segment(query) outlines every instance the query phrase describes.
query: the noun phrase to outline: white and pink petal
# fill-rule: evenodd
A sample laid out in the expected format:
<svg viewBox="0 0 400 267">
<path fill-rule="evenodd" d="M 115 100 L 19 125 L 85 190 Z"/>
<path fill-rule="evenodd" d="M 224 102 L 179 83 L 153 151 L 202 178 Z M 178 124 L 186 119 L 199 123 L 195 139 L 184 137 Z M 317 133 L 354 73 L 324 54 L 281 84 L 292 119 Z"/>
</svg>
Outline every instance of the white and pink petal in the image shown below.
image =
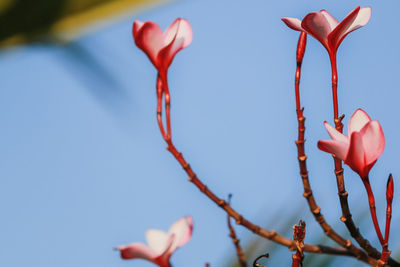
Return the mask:
<svg viewBox="0 0 400 267">
<path fill-rule="evenodd" d="M 330 31 L 333 31 L 339 23 L 336 19 L 325 10 L 321 10 L 320 13 L 325 16 L 326 19 L 329 24 L 330 28 Z"/>
<path fill-rule="evenodd" d="M 370 18 L 371 14 L 371 7 L 364 7 L 362 8 L 358 7 L 348 14 L 345 19 L 342 20 L 339 24 L 329 36 L 329 41 L 330 45 L 336 49 L 347 35 L 351 32 L 367 24 Z"/>
<path fill-rule="evenodd" d="M 307 15 L 302 21 L 301 25 L 304 30 L 318 40 L 328 49 L 328 35 L 330 34 L 331 30 L 331 21 L 328 21 L 326 17 L 323 13 L 319 12 L 312 12 Z"/>
<path fill-rule="evenodd" d="M 135 20 L 133 25 L 132 32 L 134 38 L 136 38 L 136 35 L 137 33 L 144 24 L 145 23 L 138 20 Z"/>
<path fill-rule="evenodd" d="M 357 109 L 350 118 L 348 126 L 348 132 L 349 136 L 354 132 L 359 131 L 371 120 L 369 116 L 366 112 L 361 109 Z"/>
<path fill-rule="evenodd" d="M 145 52 L 153 64 L 157 67 L 157 56 L 160 50 L 163 46 L 163 37 L 162 32 L 159 26 L 155 22 L 148 21 L 143 24 L 140 28 L 138 28 L 134 35 L 134 39 L 137 46 Z M 139 23 L 136 27 L 137 27 L 141 24 Z"/>
<path fill-rule="evenodd" d="M 166 40 L 164 46 L 157 55 L 157 60 L 158 64 L 157 67 L 161 73 L 161 75 L 166 75 L 164 74 L 172 62 L 176 54 L 182 49 L 188 46 L 192 41 L 193 36 L 192 29 L 188 21 L 184 19 L 179 18 L 170 26 L 166 32 L 165 36 Z"/>
<path fill-rule="evenodd" d="M 304 30 L 301 26 L 301 20 L 297 19 L 299 18 L 293 18 L 286 17 L 282 18 L 282 21 L 290 28 L 297 31 L 304 31 Z"/>
<path fill-rule="evenodd" d="M 366 164 L 368 165 L 376 161 L 380 157 L 384 150 L 385 144 L 385 140 L 384 136 L 383 131 L 378 121 L 374 120 L 367 123 L 360 132 L 362 137 L 363 144 L 365 152 L 365 156 Z"/>
<path fill-rule="evenodd" d="M 345 135 L 341 133 L 338 131 L 327 122 L 325 120 L 324 125 L 328 133 L 333 140 L 335 140 L 346 143 L 347 145 L 349 142 L 349 138 Z"/>
<path fill-rule="evenodd" d="M 149 246 L 151 248 L 159 255 L 164 253 L 169 247 L 169 243 L 171 238 L 170 234 L 160 230 L 154 229 L 150 229 L 146 231 L 146 239 Z"/>
<path fill-rule="evenodd" d="M 185 19 L 180 19 L 177 32 L 176 39 L 184 39 L 182 49 L 186 47 L 191 44 L 193 37 L 193 33 L 192 28 L 189 22 Z"/>
<path fill-rule="evenodd" d="M 369 7 L 362 7 L 358 13 L 357 17 L 347 29 L 343 36 L 345 36 L 349 33 L 359 28 L 364 26 L 369 22 L 371 15 L 371 8 Z"/>
<path fill-rule="evenodd" d="M 318 141 L 318 148 L 321 150 L 331 154 L 334 154 L 338 159 L 345 160 L 348 152 L 349 147 L 349 143 L 333 140 L 322 140 Z"/>
<path fill-rule="evenodd" d="M 191 238 L 192 233 L 193 229 L 193 221 L 192 217 L 188 216 L 186 216 L 177 221 L 170 227 L 169 232 L 170 234 L 174 234 L 175 235 L 175 239 L 170 249 L 173 250 L 186 244 Z"/>
<path fill-rule="evenodd" d="M 152 249 L 148 246 L 145 245 L 141 243 L 132 243 L 132 244 L 124 246 L 120 246 L 116 248 L 116 249 L 120 251 L 121 257 L 123 259 L 134 259 L 138 258 L 147 260 L 152 261 L 157 257 L 158 257 L 158 254 Z"/>
<path fill-rule="evenodd" d="M 353 132 L 350 137 L 350 144 L 346 159 L 343 161 L 363 178 L 365 178 L 365 176 L 369 173 L 365 173 L 365 168 L 366 164 L 365 159 L 365 152 L 362 139 L 362 136 L 360 132 Z"/>
</svg>

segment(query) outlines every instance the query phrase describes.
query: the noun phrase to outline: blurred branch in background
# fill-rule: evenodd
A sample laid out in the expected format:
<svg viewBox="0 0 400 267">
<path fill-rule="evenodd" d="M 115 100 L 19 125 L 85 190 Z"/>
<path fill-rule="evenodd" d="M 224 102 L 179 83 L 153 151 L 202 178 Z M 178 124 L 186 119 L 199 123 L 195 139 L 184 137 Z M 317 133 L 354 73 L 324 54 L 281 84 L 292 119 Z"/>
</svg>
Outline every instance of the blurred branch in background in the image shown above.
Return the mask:
<svg viewBox="0 0 400 267">
<path fill-rule="evenodd" d="M 64 43 L 73 40 L 78 37 L 97 28 L 101 27 L 116 19 L 126 16 L 152 6 L 163 3 L 169 2 L 172 0 L 56 0 L 0 0 L 0 48 L 8 47 L 13 45 L 43 41 L 59 42 Z"/>
</svg>

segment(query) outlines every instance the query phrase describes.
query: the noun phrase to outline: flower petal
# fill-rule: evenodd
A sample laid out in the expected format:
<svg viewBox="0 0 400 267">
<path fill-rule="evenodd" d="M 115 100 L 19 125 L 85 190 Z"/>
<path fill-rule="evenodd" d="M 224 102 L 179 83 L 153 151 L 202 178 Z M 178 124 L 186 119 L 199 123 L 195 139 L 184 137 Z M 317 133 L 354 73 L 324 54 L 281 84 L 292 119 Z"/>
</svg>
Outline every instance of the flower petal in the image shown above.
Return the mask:
<svg viewBox="0 0 400 267">
<path fill-rule="evenodd" d="M 364 7 L 362 8 L 361 8 L 356 18 L 353 22 L 348 28 L 344 34 L 343 38 L 349 33 L 361 27 L 365 26 L 368 22 L 371 16 L 371 7 Z"/>
<path fill-rule="evenodd" d="M 376 161 L 384 151 L 385 141 L 384 135 L 381 127 L 378 121 L 374 120 L 366 124 L 364 128 L 360 132 L 362 136 L 362 139 L 365 152 L 365 156 L 366 164 L 370 164 Z"/>
<path fill-rule="evenodd" d="M 175 55 L 182 49 L 186 47 L 191 43 L 193 35 L 192 33 L 192 29 L 188 21 L 184 19 L 178 19 L 172 24 L 174 24 L 178 21 L 176 33 L 171 42 L 160 50 L 157 56 L 157 60 L 159 63 L 158 67 L 160 72 L 165 72 L 171 63 Z M 172 26 L 172 27 L 168 29 L 168 33 L 165 37 L 169 39 L 171 35 L 176 26 Z"/>
<path fill-rule="evenodd" d="M 151 248 L 159 255 L 165 252 L 167 248 L 169 245 L 168 243 L 171 235 L 163 231 L 155 229 L 150 229 L 146 231 L 146 239 L 148 243 L 150 248 Z"/>
<path fill-rule="evenodd" d="M 339 23 L 336 19 L 325 10 L 321 10 L 320 13 L 325 16 L 326 19 L 329 24 L 331 32 Z"/>
<path fill-rule="evenodd" d="M 288 27 L 294 30 L 300 31 L 304 31 L 304 30 L 301 26 L 301 21 L 299 19 L 295 18 L 294 18 L 285 17 L 281 19 Z"/>
<path fill-rule="evenodd" d="M 191 26 L 187 20 L 185 19 L 181 19 L 176 39 L 177 38 L 183 38 L 184 40 L 182 49 L 187 47 L 187 46 L 191 44 L 193 37 L 193 32 Z"/>
<path fill-rule="evenodd" d="M 321 12 L 313 12 L 308 14 L 302 21 L 301 25 L 304 30 L 318 40 L 328 49 L 328 36 L 332 30 L 331 25 L 332 21 L 327 19 L 327 18 L 324 12 L 320 11 Z"/>
<path fill-rule="evenodd" d="M 366 162 L 365 161 L 365 152 L 362 139 L 362 134 L 359 132 L 353 132 L 350 137 L 350 144 L 349 148 L 348 153 L 344 162 L 356 172 L 362 177 L 360 178 L 366 178 L 367 174 L 369 173 L 365 173 Z"/>
<path fill-rule="evenodd" d="M 349 144 L 349 140 L 347 136 L 343 134 L 338 131 L 327 122 L 325 120 L 324 125 L 325 127 L 328 132 L 328 133 L 333 140 L 335 140 L 343 142 Z"/>
<path fill-rule="evenodd" d="M 170 228 L 169 231 L 170 234 L 174 234 L 175 235 L 175 239 L 173 244 L 170 249 L 173 251 L 173 250 L 186 244 L 190 239 L 192 234 L 193 228 L 193 221 L 192 217 L 188 216 L 182 218 L 174 223 Z"/>
<path fill-rule="evenodd" d="M 165 31 L 163 34 L 163 45 L 164 47 L 170 44 L 175 38 L 177 34 L 179 27 L 180 21 L 181 23 L 181 18 L 177 18 Z"/>
<path fill-rule="evenodd" d="M 371 120 L 369 116 L 366 112 L 361 109 L 357 109 L 350 118 L 348 126 L 348 131 L 349 137 L 353 132 L 358 131 L 359 131 Z"/>
<path fill-rule="evenodd" d="M 171 43 L 174 39 L 175 38 L 182 38 L 184 39 L 183 48 L 187 47 L 192 41 L 193 36 L 192 29 L 188 21 L 185 19 L 178 18 L 173 22 L 163 34 L 164 42 L 163 42 L 165 46 Z"/>
<path fill-rule="evenodd" d="M 355 9 L 346 16 L 332 32 L 328 37 L 331 46 L 335 47 L 337 49 L 347 34 L 367 24 L 370 18 L 371 14 L 371 7 L 366 7 L 362 8 L 358 7 Z"/>
<path fill-rule="evenodd" d="M 156 23 L 149 21 L 146 22 L 140 26 L 140 22 L 135 22 L 132 31 L 133 31 L 133 35 L 136 45 L 145 52 L 154 65 L 157 67 L 157 55 L 163 46 L 163 37 L 162 32 L 160 28 Z"/>
<path fill-rule="evenodd" d="M 345 159 L 348 152 L 349 147 L 349 143 L 333 140 L 321 140 L 319 141 L 318 142 L 318 148 L 323 151 L 333 154 L 338 158 L 342 160 L 344 160 Z"/>
<path fill-rule="evenodd" d="M 133 25 L 132 32 L 135 39 L 137 37 L 135 37 L 137 33 L 144 24 L 145 23 L 138 20 L 135 20 Z"/>
<path fill-rule="evenodd" d="M 148 246 L 145 245 L 141 243 L 132 243 L 132 244 L 125 246 L 120 246 L 116 248 L 116 249 L 120 251 L 121 257 L 123 259 L 133 259 L 138 258 L 145 259 L 151 261 L 153 261 L 158 255 L 155 251 Z"/>
<path fill-rule="evenodd" d="M 171 247 L 175 239 L 175 235 L 173 234 L 168 234 L 168 238 L 165 249 L 161 255 L 154 259 L 154 263 L 161 267 L 169 267 L 171 266 L 169 262 L 169 260 L 173 252 L 171 249 Z"/>
</svg>

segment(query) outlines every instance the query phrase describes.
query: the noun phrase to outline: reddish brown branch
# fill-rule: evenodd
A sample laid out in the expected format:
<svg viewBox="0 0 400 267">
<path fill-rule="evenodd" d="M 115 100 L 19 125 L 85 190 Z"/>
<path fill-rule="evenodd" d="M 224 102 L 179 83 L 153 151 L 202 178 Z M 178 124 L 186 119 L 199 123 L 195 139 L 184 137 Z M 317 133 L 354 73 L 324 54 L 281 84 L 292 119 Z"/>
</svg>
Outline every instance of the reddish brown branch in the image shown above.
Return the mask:
<svg viewBox="0 0 400 267">
<path fill-rule="evenodd" d="M 301 32 L 299 39 L 297 50 L 297 65 L 295 77 L 295 86 L 296 104 L 298 124 L 298 140 L 296 141 L 299 165 L 304 191 L 303 195 L 306 199 L 310 209 L 316 220 L 327 236 L 343 247 L 348 249 L 358 257 L 365 257 L 364 252 L 353 245 L 350 240 L 346 240 L 337 233 L 331 227 L 326 221 L 315 199 L 310 185 L 308 172 L 306 163 L 307 157 L 305 153 L 305 118 L 303 114 L 304 109 L 301 108 L 300 93 L 301 66 L 305 49 L 306 38 L 302 35 L 306 33 Z"/>
<path fill-rule="evenodd" d="M 188 175 L 188 180 L 194 184 L 202 193 L 221 208 L 231 217 L 235 219 L 236 223 L 241 225 L 258 235 L 287 247 L 292 251 L 296 249 L 296 245 L 294 241 L 284 237 L 278 234 L 274 231 L 268 231 L 253 223 L 246 219 L 222 199 L 218 197 L 200 180 L 181 154 L 173 144 L 170 132 L 170 106 L 169 93 L 163 91 L 168 87 L 166 79 L 162 85 L 163 90 L 161 94 L 161 98 L 164 92 L 166 105 L 167 135 L 163 132 L 162 121 L 159 117 L 161 117 L 161 110 L 157 110 L 157 117 L 162 135 L 168 146 L 167 149 L 176 159 Z M 308 176 L 307 172 L 302 172 L 303 182 L 306 181 L 305 188 L 305 196 L 312 204 L 310 208 L 320 224 L 323 228 L 325 233 L 344 247 L 344 249 L 319 245 L 305 244 L 304 251 L 314 253 L 320 253 L 336 255 L 351 256 L 356 258 L 373 266 L 377 266 L 377 261 L 369 257 L 353 245 L 349 240 L 345 240 L 338 235 L 325 221 L 318 207 L 313 199 L 311 189 L 308 182 Z M 299 163 L 305 167 L 305 163 L 306 155 L 299 157 Z M 302 146 L 304 152 L 304 139 L 303 142 L 297 142 L 298 146 Z M 157 89 L 158 107 L 160 102 L 160 95 Z M 299 118 L 299 126 L 301 120 L 303 120 L 303 129 L 305 117 L 301 116 L 303 119 Z M 299 136 L 301 131 L 299 127 Z M 304 138 L 304 130 L 303 132 L 303 140 Z"/>
<path fill-rule="evenodd" d="M 194 172 L 191 167 L 186 161 L 181 153 L 177 151 L 171 140 L 169 140 L 167 150 L 173 155 L 188 175 L 188 180 L 194 184 L 201 192 L 226 212 L 231 217 L 235 219 L 236 223 L 241 225 L 258 235 L 287 247 L 292 251 L 296 249 L 296 245 L 294 241 L 278 234 L 274 231 L 270 231 L 262 228 L 246 219 L 229 205 L 226 201 L 218 197 L 204 184 L 201 181 Z M 368 257 L 365 255 L 358 256 L 350 250 L 346 249 L 324 246 L 320 245 L 304 244 L 304 251 L 312 253 L 338 255 L 355 257 L 362 261 L 367 263 L 373 266 L 377 266 L 376 260 Z"/>
<path fill-rule="evenodd" d="M 300 170 L 300 175 L 302 179 L 304 190 L 303 196 L 305 197 L 309 206 L 310 210 L 321 227 L 326 235 L 343 247 L 348 249 L 357 257 L 361 258 L 366 256 L 364 252 L 353 245 L 350 240 L 347 240 L 342 237 L 335 231 L 331 227 L 325 220 L 320 208 L 317 204 L 313 194 L 309 180 L 309 177 L 306 162 L 307 157 L 305 153 L 305 146 L 304 148 L 305 141 L 304 137 L 305 129 L 305 118 L 303 115 L 303 109 L 297 111 L 298 119 L 298 139 L 296 142 L 298 153 L 298 158 Z"/>
<path fill-rule="evenodd" d="M 305 129 L 303 111 L 301 108 L 299 87 L 301 74 L 301 67 L 304 54 L 306 41 L 304 36 L 300 35 L 297 50 L 297 66 L 295 78 L 295 84 L 296 106 L 298 121 L 298 139 L 296 143 L 298 150 L 298 156 L 300 168 L 300 174 L 303 180 L 304 191 L 304 195 L 307 199 L 311 210 L 314 215 L 314 210 L 319 208 L 312 199 L 312 191 L 309 185 L 306 163 L 307 156 L 305 154 L 305 150 L 304 145 L 305 141 L 304 137 Z M 369 241 L 363 238 L 358 229 L 355 225 L 351 215 L 347 200 L 348 194 L 345 189 L 342 164 L 340 160 L 335 159 L 335 172 L 337 180 L 338 193 L 340 201 L 342 212 L 341 220 L 344 222 L 351 235 L 357 242 L 368 254 L 370 256 L 376 259 L 379 259 L 381 255 L 375 248 L 371 246 Z M 331 61 L 332 65 L 332 86 L 335 123 L 335 126 L 338 131 L 342 132 L 343 128 L 342 120 L 344 116 L 337 117 L 338 112 L 337 91 L 337 80 L 336 57 Z M 397 262 L 390 258 L 389 260 L 390 266 L 400 266 Z M 325 230 L 326 226 L 320 226 Z"/>
<path fill-rule="evenodd" d="M 353 220 L 348 203 L 348 194 L 345 188 L 344 178 L 342 165 L 342 161 L 334 157 L 335 174 L 337 183 L 338 193 L 339 198 L 342 212 L 341 221 L 344 222 L 350 234 L 363 249 L 367 252 L 369 256 L 373 257 L 376 259 L 380 259 L 380 253 L 371 245 L 369 241 L 362 236 L 359 230 L 356 226 Z M 339 132 L 343 133 L 343 125 L 342 121 L 345 115 L 339 117 L 338 106 L 337 88 L 338 82 L 336 54 L 330 54 L 331 67 L 332 71 L 332 91 L 333 99 L 334 119 L 335 127 Z"/>
<path fill-rule="evenodd" d="M 380 259 L 381 255 L 378 250 L 371 245 L 369 241 L 362 236 L 358 228 L 353 221 L 352 216 L 348 203 L 348 194 L 345 188 L 344 178 L 342 165 L 342 161 L 334 157 L 335 173 L 337 184 L 338 192 L 342 213 L 341 219 L 345 224 L 350 234 L 362 248 L 366 251 L 368 255 L 376 259 Z M 343 125 L 342 121 L 345 115 L 338 117 L 338 101 L 337 92 L 338 78 L 337 71 L 336 54 L 330 57 L 331 61 L 332 75 L 332 90 L 333 96 L 334 118 L 335 127 L 339 132 L 343 133 Z M 391 264 L 391 266 L 400 266 L 399 263 L 390 258 L 389 261 Z"/>
<path fill-rule="evenodd" d="M 229 236 L 230 236 L 235 247 L 238 260 L 241 267 L 245 267 L 247 266 L 246 261 L 246 259 L 243 251 L 239 243 L 240 243 L 240 241 L 237 237 L 235 230 L 231 223 L 231 218 L 228 213 L 227 218 L 227 222 L 230 233 Z M 228 204 L 230 204 L 231 196 L 233 195 L 229 194 L 228 200 Z"/>
<path fill-rule="evenodd" d="M 346 226 L 351 235 L 357 242 L 368 254 L 370 256 L 376 259 L 380 259 L 381 255 L 377 249 L 372 246 L 368 240 L 363 237 L 359 230 L 356 226 L 352 218 L 352 214 L 351 214 L 347 199 L 348 198 L 348 194 L 345 188 L 343 174 L 342 164 L 340 160 L 335 158 L 335 173 L 337 182 L 338 192 L 340 202 L 342 211 L 341 221 L 345 223 Z M 392 265 L 395 266 L 397 265 Z"/>
</svg>

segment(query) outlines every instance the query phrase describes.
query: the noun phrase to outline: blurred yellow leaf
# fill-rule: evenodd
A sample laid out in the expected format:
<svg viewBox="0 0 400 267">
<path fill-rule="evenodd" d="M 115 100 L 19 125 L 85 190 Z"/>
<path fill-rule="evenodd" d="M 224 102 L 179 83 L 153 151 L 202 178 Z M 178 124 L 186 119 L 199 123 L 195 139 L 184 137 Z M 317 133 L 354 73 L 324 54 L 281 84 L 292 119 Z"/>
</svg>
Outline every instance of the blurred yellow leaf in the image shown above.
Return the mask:
<svg viewBox="0 0 400 267">
<path fill-rule="evenodd" d="M 64 42 L 69 41 L 87 32 L 104 25 L 117 18 L 123 17 L 139 11 L 144 8 L 151 7 L 158 4 L 169 2 L 171 0 L 33 0 L 0 0 L 0 46 L 7 46 L 16 44 L 33 42 L 45 38 Z"/>
</svg>

